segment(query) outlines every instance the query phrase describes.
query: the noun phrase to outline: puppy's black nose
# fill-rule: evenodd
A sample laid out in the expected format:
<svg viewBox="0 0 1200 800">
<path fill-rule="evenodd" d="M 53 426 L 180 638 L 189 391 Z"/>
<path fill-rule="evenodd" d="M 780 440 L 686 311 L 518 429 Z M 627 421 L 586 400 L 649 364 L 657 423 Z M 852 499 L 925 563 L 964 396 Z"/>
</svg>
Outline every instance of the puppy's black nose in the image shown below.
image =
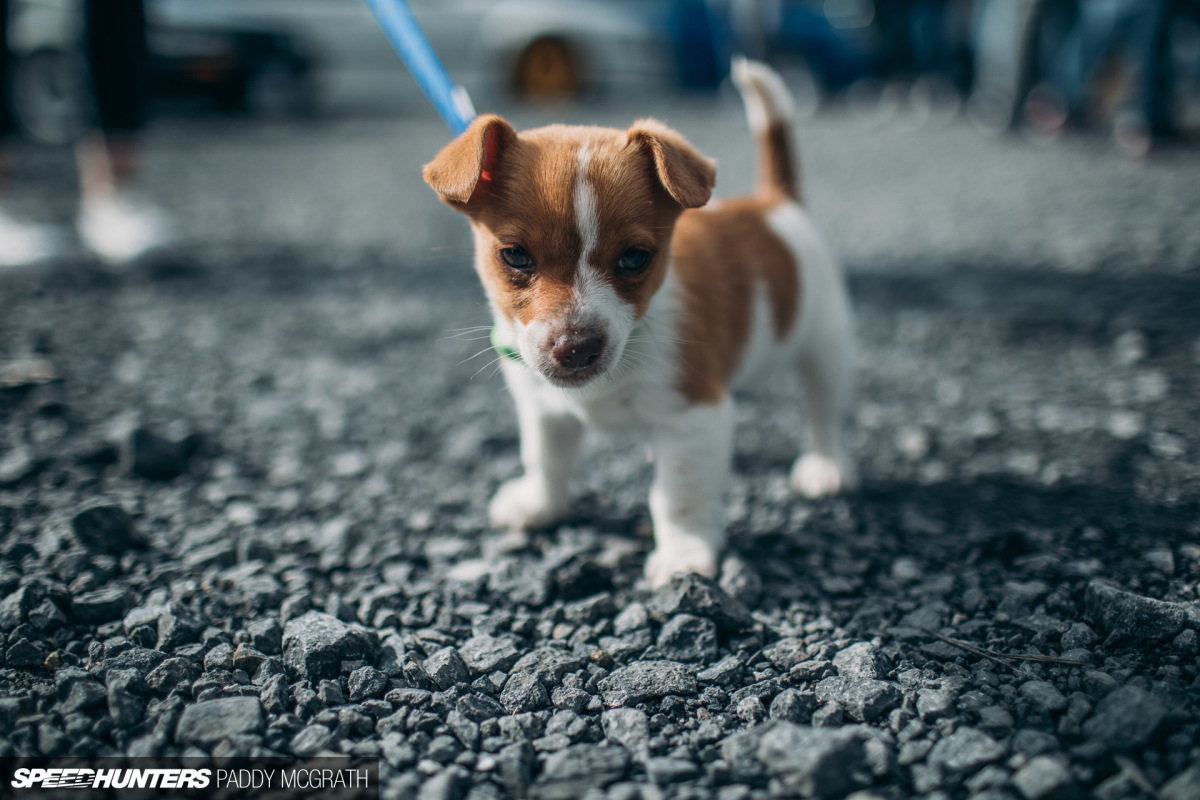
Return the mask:
<svg viewBox="0 0 1200 800">
<path fill-rule="evenodd" d="M 563 369 L 572 372 L 577 372 L 592 366 L 599 358 L 603 350 L 604 340 L 599 336 L 591 334 L 581 334 L 572 333 L 561 336 L 556 340 L 552 352 L 555 362 Z"/>
</svg>

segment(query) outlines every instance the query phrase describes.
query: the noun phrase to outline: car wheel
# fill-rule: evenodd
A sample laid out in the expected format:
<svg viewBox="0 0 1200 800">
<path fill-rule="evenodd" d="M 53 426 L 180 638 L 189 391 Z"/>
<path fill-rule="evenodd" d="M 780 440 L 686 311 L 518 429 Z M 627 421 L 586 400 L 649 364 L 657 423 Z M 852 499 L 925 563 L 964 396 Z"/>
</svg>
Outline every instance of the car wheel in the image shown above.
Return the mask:
<svg viewBox="0 0 1200 800">
<path fill-rule="evenodd" d="M 554 37 L 543 37 L 530 42 L 517 58 L 514 79 L 516 93 L 527 99 L 543 99 L 574 96 L 582 89 L 580 62 L 574 49 L 564 40 Z"/>
<path fill-rule="evenodd" d="M 44 144 L 59 145 L 73 142 L 88 129 L 91 116 L 91 95 L 85 67 L 80 57 L 61 50 L 44 49 L 36 51 L 13 64 L 12 105 L 16 122 L 31 139 Z"/>
</svg>

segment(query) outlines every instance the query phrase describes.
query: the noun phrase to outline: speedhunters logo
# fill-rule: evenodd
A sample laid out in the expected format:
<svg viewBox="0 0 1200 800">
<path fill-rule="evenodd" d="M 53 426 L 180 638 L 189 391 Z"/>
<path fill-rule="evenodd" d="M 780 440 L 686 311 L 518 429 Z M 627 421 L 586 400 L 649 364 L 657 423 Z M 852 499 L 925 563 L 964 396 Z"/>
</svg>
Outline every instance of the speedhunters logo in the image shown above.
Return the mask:
<svg viewBox="0 0 1200 800">
<path fill-rule="evenodd" d="M 278 800 L 294 797 L 306 800 L 364 798 L 379 798 L 379 759 L 340 757 L 255 759 L 240 757 L 213 761 L 206 758 L 63 758 L 0 758 L 0 797 L 35 798 L 69 797 L 78 800 L 103 797 L 130 800 L 166 798 L 209 798 L 213 799 L 269 797 Z"/>
<path fill-rule="evenodd" d="M 208 787 L 211 779 L 211 769 L 101 769 L 79 768 L 18 768 L 10 782 L 12 787 L 17 789 L 36 788 L 52 789 L 65 788 L 149 788 L 156 789 L 193 788 L 202 789 Z"/>
</svg>

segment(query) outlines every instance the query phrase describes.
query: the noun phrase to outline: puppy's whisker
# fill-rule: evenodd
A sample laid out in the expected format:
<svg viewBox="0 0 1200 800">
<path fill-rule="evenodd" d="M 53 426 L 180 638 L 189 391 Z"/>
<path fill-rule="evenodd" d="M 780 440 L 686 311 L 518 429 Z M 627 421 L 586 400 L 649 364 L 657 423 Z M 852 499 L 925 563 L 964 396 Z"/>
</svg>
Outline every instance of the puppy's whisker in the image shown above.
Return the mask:
<svg viewBox="0 0 1200 800">
<path fill-rule="evenodd" d="M 664 342 L 675 344 L 699 344 L 693 340 L 688 340 L 675 337 L 654 335 L 639 335 L 630 339 L 630 342 L 641 342 L 645 341 Z"/>
<path fill-rule="evenodd" d="M 491 332 L 489 328 L 483 328 L 481 329 L 469 330 L 465 329 L 460 332 L 450 333 L 438 339 L 438 341 L 451 340 L 456 339 L 462 341 L 471 341 L 483 338 L 490 338 Z"/>
<path fill-rule="evenodd" d="M 477 341 L 484 339 L 490 339 L 490 329 L 484 329 L 472 331 L 468 330 L 458 333 L 454 333 L 437 338 L 434 342 L 455 341 L 460 341 L 464 342 Z M 479 333 L 484 335 L 470 336 L 471 333 Z"/>
<path fill-rule="evenodd" d="M 455 366 L 461 366 L 487 353 L 491 353 L 495 352 L 490 346 L 461 361 Z"/>
<path fill-rule="evenodd" d="M 492 338 L 489 336 L 484 336 L 464 337 L 456 336 L 454 337 L 443 337 L 435 340 L 435 343 L 439 343 L 449 341 L 463 342 L 466 343 L 480 341 Z"/>
<path fill-rule="evenodd" d="M 491 361 L 486 363 L 473 374 L 469 380 L 472 381 L 482 372 L 489 367 L 496 366 L 498 370 L 502 364 L 503 356 L 499 356 Z"/>
</svg>

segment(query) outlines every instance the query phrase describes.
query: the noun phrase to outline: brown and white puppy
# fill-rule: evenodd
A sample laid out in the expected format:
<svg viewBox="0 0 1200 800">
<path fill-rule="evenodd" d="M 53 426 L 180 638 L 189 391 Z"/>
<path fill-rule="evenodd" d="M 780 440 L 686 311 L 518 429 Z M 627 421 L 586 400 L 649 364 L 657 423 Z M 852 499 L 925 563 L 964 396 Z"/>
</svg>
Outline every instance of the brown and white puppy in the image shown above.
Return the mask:
<svg viewBox="0 0 1200 800">
<path fill-rule="evenodd" d="M 854 483 L 841 443 L 839 426 L 851 394 L 853 354 L 850 310 L 839 269 L 803 208 L 791 142 L 792 100 L 779 76 L 762 64 L 738 60 L 733 72 L 759 146 L 759 182 L 754 196 L 709 204 L 716 168 L 678 133 L 651 119 L 635 122 L 628 130 L 554 125 L 518 133 L 498 115 L 483 115 L 424 168 L 424 178 L 448 204 L 467 215 L 474 233 L 477 268 L 495 314 L 493 336 L 519 416 L 524 474 L 501 487 L 489 506 L 493 524 L 519 530 L 543 526 L 561 517 L 568 508 L 568 479 L 576 461 L 584 425 L 645 431 L 657 465 L 649 499 L 657 544 L 644 570 L 651 585 L 664 584 L 676 571 L 714 575 L 724 540 L 722 495 L 730 474 L 734 414 L 730 392 L 755 378 L 795 366 L 803 378 L 814 451 L 797 459 L 790 476 L 794 488 L 810 498 L 836 492 Z"/>
</svg>

